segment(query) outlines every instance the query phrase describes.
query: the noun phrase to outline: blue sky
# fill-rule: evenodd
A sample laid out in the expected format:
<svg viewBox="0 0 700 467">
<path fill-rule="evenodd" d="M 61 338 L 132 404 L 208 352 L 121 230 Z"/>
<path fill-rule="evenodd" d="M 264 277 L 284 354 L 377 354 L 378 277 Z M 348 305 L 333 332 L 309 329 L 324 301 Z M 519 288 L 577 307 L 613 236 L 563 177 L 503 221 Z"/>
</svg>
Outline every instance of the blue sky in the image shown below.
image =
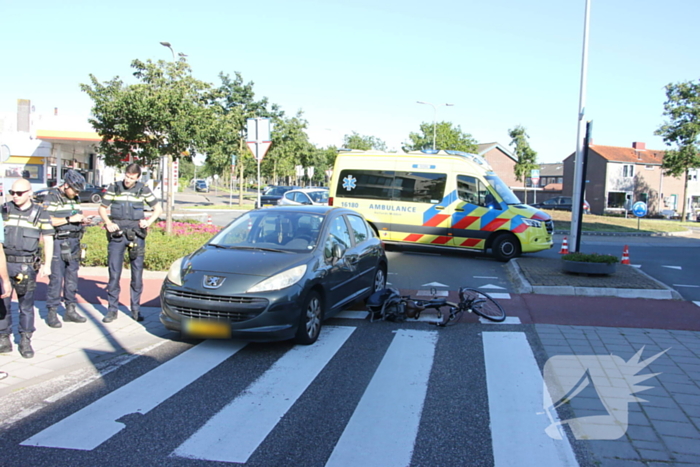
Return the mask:
<svg viewBox="0 0 700 467">
<path fill-rule="evenodd" d="M 437 121 L 450 121 L 482 143 L 495 141 L 509 145 L 508 130 L 519 124 L 524 126 L 540 162 L 559 162 L 575 151 L 585 0 L 446 0 L 431 2 L 408 0 L 354 0 L 180 1 L 19 1 L 0 0 L 1 36 L 0 112 L 15 112 L 17 98 L 30 99 L 40 114 L 58 108 L 61 115 L 88 115 L 92 101 L 78 89 L 91 72 L 102 82 L 118 75 L 129 82 L 132 59 L 170 60 L 172 54 L 158 42 L 169 41 L 176 52 L 186 53 L 195 77 L 218 85 L 218 73 L 241 72 L 245 81 L 253 81 L 257 97 L 266 96 L 291 115 L 302 109 L 311 141 L 318 145 L 341 144 L 343 136 L 354 131 L 384 139 L 390 148 L 396 148 L 423 122 L 433 122 L 433 107 L 416 104 L 416 100 L 455 106 L 437 108 Z M 653 133 L 663 121 L 664 87 L 667 83 L 700 79 L 700 37 L 697 33 L 700 0 L 591 0 L 590 38 L 586 118 L 593 121 L 595 144 L 630 146 L 633 141 L 647 142 L 647 148 L 664 149 L 663 141 Z"/>
</svg>

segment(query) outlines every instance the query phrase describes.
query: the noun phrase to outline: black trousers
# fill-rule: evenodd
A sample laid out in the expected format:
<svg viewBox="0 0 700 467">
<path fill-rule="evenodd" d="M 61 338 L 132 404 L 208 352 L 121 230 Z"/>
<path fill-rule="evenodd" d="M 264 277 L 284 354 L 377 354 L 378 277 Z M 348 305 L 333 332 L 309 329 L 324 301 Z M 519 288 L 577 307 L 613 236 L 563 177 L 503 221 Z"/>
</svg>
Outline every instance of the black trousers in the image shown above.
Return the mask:
<svg viewBox="0 0 700 467">
<path fill-rule="evenodd" d="M 33 268 L 32 263 L 12 263 L 8 262 L 7 267 L 10 278 L 14 278 L 21 272 L 26 277 L 22 280 L 27 282 L 26 292 L 22 294 L 17 293 L 19 308 L 19 333 L 31 333 L 35 331 L 34 320 L 35 320 L 34 303 L 34 293 L 36 286 L 36 281 L 37 273 Z M 0 334 L 12 334 L 12 321 L 11 304 L 12 294 L 0 302 Z M 10 279 L 16 292 L 14 279 Z"/>
<path fill-rule="evenodd" d="M 108 245 L 108 262 L 109 280 L 107 288 L 108 302 L 108 312 L 117 312 L 118 310 L 120 292 L 121 292 L 120 281 L 124 259 L 124 255 L 129 242 L 125 235 L 118 238 L 111 238 Z M 140 301 L 143 288 L 143 270 L 145 250 L 145 239 L 135 236 L 134 241 L 138 249 L 138 254 L 135 260 L 130 259 L 131 277 L 130 309 L 132 313 L 140 311 Z"/>
</svg>

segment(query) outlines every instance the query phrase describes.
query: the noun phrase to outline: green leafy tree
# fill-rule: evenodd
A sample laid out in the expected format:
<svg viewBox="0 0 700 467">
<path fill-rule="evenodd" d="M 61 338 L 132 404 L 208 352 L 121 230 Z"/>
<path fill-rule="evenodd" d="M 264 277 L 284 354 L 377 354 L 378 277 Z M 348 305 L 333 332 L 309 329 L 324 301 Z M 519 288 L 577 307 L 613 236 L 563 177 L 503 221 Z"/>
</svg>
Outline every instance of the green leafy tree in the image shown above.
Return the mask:
<svg viewBox="0 0 700 467">
<path fill-rule="evenodd" d="M 317 161 L 315 156 L 316 152 L 314 147 L 309 141 L 305 131 L 309 123 L 302 116 L 301 110 L 295 117 L 290 118 L 280 117 L 275 119 L 274 128 L 272 132 L 272 145 L 268 154 L 262 162 L 261 167 L 267 177 L 271 177 L 274 183 L 278 183 L 278 177 L 294 178 L 296 175 L 295 166 L 300 165 L 304 167 L 314 167 L 315 171 L 320 169 L 316 166 Z"/>
<path fill-rule="evenodd" d="M 454 126 L 449 122 L 437 122 L 435 126 L 435 148 L 439 150 L 454 150 L 472 153 L 477 152 L 478 148 L 476 140 L 469 134 L 462 131 L 460 125 Z M 420 132 L 416 133 L 412 132 L 409 135 L 410 142 L 406 142 L 403 147 L 404 151 L 413 151 L 433 148 L 434 124 L 425 122 L 420 124 Z"/>
<path fill-rule="evenodd" d="M 511 139 L 510 145 L 514 147 L 514 152 L 517 160 L 514 169 L 516 180 L 523 182 L 524 187 L 526 180 L 530 175 L 532 170 L 540 168 L 536 160 L 538 155 L 530 146 L 528 140 L 529 137 L 524 127 L 518 125 L 509 131 L 509 135 Z"/>
<path fill-rule="evenodd" d="M 246 142 L 247 119 L 256 117 L 281 118 L 284 114 L 276 104 L 270 104 L 266 97 L 256 101 L 252 82 L 245 83 L 240 73 L 236 72 L 233 80 L 228 74 L 220 73 L 221 84 L 214 94 L 211 104 L 216 119 L 208 138 L 206 148 L 208 171 L 230 178 L 231 174 L 230 169 L 233 155 L 236 155 L 236 167 L 241 185 L 241 189 L 239 193 L 239 205 L 243 205 L 243 194 L 242 183 L 246 176 L 256 175 L 257 171 L 257 162 L 248 148 Z"/>
<path fill-rule="evenodd" d="M 666 151 L 662 163 L 664 173 L 676 177 L 684 176 L 684 188 L 681 219 L 686 220 L 687 194 L 687 187 L 690 170 L 700 167 L 700 158 L 698 154 L 698 146 L 700 134 L 700 82 L 689 81 L 673 84 L 669 84 L 665 87 L 667 100 L 664 104 L 664 115 L 668 118 L 654 133 L 662 137 L 667 146 L 675 146 L 675 148 Z"/>
<path fill-rule="evenodd" d="M 91 73 L 90 78 L 91 84 L 80 84 L 81 90 L 87 93 L 93 101 L 92 116 L 89 121 L 102 138 L 98 150 L 104 155 L 106 164 L 113 166 L 125 165 L 123 160 L 133 155 L 142 166 L 151 166 L 163 156 L 167 156 L 168 161 L 167 167 L 171 167 L 172 159 L 178 159 L 185 153 L 192 153 L 203 145 L 213 123 L 213 116 L 208 103 L 211 97 L 211 85 L 194 78 L 185 58 L 181 57 L 177 62 L 132 60 L 133 75 L 139 83 L 126 85 L 117 77 L 102 83 Z M 166 197 L 166 230 L 169 234 L 172 230 L 172 213 L 170 209 L 172 196 L 171 190 Z"/>
<path fill-rule="evenodd" d="M 373 136 L 367 136 L 361 135 L 354 131 L 352 134 L 344 136 L 343 147 L 348 149 L 369 150 L 373 149 L 380 151 L 386 151 L 386 143 L 382 140 Z"/>
</svg>

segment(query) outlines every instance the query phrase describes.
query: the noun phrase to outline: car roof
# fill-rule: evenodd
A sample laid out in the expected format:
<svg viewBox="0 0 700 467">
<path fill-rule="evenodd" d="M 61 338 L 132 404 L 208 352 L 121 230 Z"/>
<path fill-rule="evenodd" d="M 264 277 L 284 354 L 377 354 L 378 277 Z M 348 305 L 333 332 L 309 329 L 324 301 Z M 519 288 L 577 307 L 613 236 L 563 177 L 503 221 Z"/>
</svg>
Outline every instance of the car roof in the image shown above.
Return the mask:
<svg viewBox="0 0 700 467">
<path fill-rule="evenodd" d="M 298 206 L 285 205 L 283 206 L 274 206 L 262 209 L 265 211 L 274 211 L 314 213 L 314 214 L 325 215 L 332 213 L 330 212 L 349 213 L 356 214 L 361 216 L 361 214 L 351 209 L 339 207 L 319 205 L 306 206 L 308 205 Z"/>
<path fill-rule="evenodd" d="M 312 192 L 329 191 L 329 189 L 321 188 L 302 188 L 298 189 L 291 190 L 288 192 L 301 192 L 308 193 Z"/>
</svg>

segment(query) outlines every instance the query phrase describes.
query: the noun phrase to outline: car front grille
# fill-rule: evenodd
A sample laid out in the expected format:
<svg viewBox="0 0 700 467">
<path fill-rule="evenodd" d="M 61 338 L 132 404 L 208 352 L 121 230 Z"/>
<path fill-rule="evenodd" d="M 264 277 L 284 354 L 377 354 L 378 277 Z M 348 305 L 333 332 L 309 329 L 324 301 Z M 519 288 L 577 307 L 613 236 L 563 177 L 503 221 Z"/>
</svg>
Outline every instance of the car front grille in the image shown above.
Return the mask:
<svg viewBox="0 0 700 467">
<path fill-rule="evenodd" d="M 546 229 L 548 234 L 552 234 L 554 230 L 554 221 L 552 220 L 547 220 L 549 221 L 545 221 L 545 223 Z"/>
<path fill-rule="evenodd" d="M 196 319 L 227 320 L 231 322 L 239 322 L 249 320 L 258 316 L 267 309 L 269 301 L 263 298 L 232 296 L 220 296 L 173 290 L 167 290 L 165 294 L 165 300 L 172 310 L 184 317 Z"/>
</svg>

